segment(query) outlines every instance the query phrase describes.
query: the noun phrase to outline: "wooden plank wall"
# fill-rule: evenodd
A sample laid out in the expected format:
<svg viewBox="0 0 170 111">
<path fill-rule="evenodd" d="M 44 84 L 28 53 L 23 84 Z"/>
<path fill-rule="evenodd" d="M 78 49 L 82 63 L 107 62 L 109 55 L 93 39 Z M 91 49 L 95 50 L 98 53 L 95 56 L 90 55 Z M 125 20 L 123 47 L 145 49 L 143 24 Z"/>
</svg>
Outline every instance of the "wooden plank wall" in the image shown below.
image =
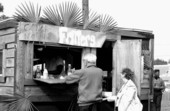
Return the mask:
<svg viewBox="0 0 170 111">
<path fill-rule="evenodd" d="M 4 83 L 0 82 L 0 95 L 4 95 L 13 94 L 14 90 L 14 79 L 15 71 L 14 73 L 15 61 L 15 49 L 16 51 L 15 47 L 16 41 L 15 43 L 16 39 L 16 29 L 14 28 L 10 28 L 8 29 L 0 30 L 0 45 L 4 44 L 3 53 L 3 74 L 1 76 L 5 77 L 5 81 Z"/>
<path fill-rule="evenodd" d="M 140 87 L 141 89 L 140 83 L 141 67 L 141 57 L 140 59 L 141 55 L 141 44 L 140 40 L 133 40 L 135 41 L 127 40 L 120 40 L 122 41 L 117 41 L 114 47 L 115 47 L 114 52 L 115 52 L 114 57 L 115 55 L 113 62 L 114 60 L 114 74 L 118 74 L 113 76 L 116 77 L 116 86 L 113 84 L 114 87 L 116 87 L 116 91 L 118 91 L 120 88 L 122 84 L 122 81 L 120 79 L 120 73 L 122 70 L 122 69 L 127 67 L 128 68 L 132 69 L 133 72 L 134 70 L 135 76 L 135 82 L 137 86 L 139 95 L 140 95 Z"/>
<path fill-rule="evenodd" d="M 144 72 L 142 76 L 141 87 L 141 99 L 146 100 L 147 100 L 149 96 L 152 91 L 152 87 L 150 86 L 152 83 L 151 84 L 152 80 L 152 69 L 147 69 L 146 66 L 149 67 L 153 67 L 153 62 L 151 61 L 155 60 L 153 58 L 153 49 L 154 47 L 152 42 L 150 42 L 154 39 L 150 39 L 142 41 L 143 42 L 142 45 L 143 45 L 142 47 L 143 63 L 143 67 L 144 71 L 142 72 Z"/>
<path fill-rule="evenodd" d="M 30 99 L 35 102 L 47 102 L 64 101 L 71 101 L 76 95 L 77 97 L 77 84 L 68 84 L 70 85 L 64 84 L 57 84 L 51 85 L 44 83 L 36 82 L 36 86 L 35 84 L 33 85 L 25 85 L 24 91 L 25 89 L 25 95 L 31 95 Z"/>
</svg>

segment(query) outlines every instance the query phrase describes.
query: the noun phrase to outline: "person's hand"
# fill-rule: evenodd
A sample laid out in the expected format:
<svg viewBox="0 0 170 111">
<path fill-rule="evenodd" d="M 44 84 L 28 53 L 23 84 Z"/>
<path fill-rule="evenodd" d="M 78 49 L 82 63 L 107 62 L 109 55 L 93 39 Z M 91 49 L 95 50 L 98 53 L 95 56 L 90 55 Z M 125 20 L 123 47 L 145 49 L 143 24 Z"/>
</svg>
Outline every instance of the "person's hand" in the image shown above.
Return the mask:
<svg viewBox="0 0 170 111">
<path fill-rule="evenodd" d="M 116 101 L 117 97 L 115 96 L 109 96 L 111 97 L 107 97 L 107 101 L 109 102 Z"/>
<path fill-rule="evenodd" d="M 59 78 L 60 79 L 65 79 L 65 77 L 61 75 Z"/>
<path fill-rule="evenodd" d="M 75 68 L 72 68 L 71 71 L 73 74 L 75 72 Z"/>
</svg>

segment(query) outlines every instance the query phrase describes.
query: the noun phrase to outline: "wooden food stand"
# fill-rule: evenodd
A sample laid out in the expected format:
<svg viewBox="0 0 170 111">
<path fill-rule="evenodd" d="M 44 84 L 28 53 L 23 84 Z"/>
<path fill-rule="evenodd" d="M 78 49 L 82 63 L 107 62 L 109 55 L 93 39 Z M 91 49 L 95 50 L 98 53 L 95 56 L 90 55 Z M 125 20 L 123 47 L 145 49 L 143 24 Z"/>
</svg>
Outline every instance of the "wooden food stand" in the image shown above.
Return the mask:
<svg viewBox="0 0 170 111">
<path fill-rule="evenodd" d="M 64 68 L 66 72 L 68 64 L 72 64 L 72 68 L 78 69 L 83 68 L 82 56 L 88 52 L 93 53 L 97 55 L 97 66 L 101 68 L 105 71 L 103 86 L 103 91 L 111 91 L 115 95 L 121 86 L 120 75 L 122 68 L 127 67 L 131 68 L 135 73 L 135 79 L 139 94 L 138 94 L 144 105 L 147 105 L 149 98 L 152 93 L 152 81 L 153 53 L 153 49 L 154 35 L 149 31 L 130 29 L 121 28 L 117 28 L 117 31 L 114 33 L 108 33 L 98 32 L 87 30 L 77 29 L 65 27 L 55 26 L 41 23 L 40 24 L 25 22 L 17 22 L 14 20 L 9 19 L 0 22 L 0 65 L 1 70 L 0 75 L 0 98 L 13 97 L 13 94 L 30 95 L 30 99 L 39 109 L 43 111 L 42 109 L 47 110 L 54 109 L 58 111 L 64 111 L 64 109 L 61 110 L 61 104 L 65 104 L 65 111 L 69 108 L 70 103 L 77 93 L 77 84 L 67 85 L 63 83 L 62 79 L 55 78 L 51 79 L 40 79 L 34 78 L 34 66 L 40 64 L 43 71 L 43 63 L 50 64 L 56 64 L 56 57 L 60 56 L 65 62 Z"/>
</svg>

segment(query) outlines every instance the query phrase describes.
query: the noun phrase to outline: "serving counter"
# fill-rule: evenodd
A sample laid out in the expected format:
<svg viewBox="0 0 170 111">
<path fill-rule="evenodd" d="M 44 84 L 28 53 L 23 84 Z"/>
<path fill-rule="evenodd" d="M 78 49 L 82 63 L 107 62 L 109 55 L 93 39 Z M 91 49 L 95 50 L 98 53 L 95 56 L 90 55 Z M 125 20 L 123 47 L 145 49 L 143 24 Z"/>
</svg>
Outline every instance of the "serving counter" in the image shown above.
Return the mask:
<svg viewBox="0 0 170 111">
<path fill-rule="evenodd" d="M 41 82 L 49 84 L 64 84 L 65 83 L 65 79 L 45 79 L 37 78 L 32 79 L 39 82 Z"/>
</svg>

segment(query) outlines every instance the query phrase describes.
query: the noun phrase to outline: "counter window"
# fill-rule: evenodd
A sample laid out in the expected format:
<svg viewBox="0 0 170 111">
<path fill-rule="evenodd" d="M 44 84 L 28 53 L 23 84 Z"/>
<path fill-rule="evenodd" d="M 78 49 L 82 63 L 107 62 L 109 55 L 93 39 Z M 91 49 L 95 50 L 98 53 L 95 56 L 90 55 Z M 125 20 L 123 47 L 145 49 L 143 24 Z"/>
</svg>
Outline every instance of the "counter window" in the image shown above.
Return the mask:
<svg viewBox="0 0 170 111">
<path fill-rule="evenodd" d="M 82 49 L 80 48 L 62 47 L 46 46 L 35 45 L 34 48 L 34 69 L 33 67 L 34 72 L 36 72 L 38 67 L 38 70 L 41 74 L 45 68 L 46 68 L 50 77 L 54 78 L 58 78 L 58 76 L 63 75 L 67 75 L 68 65 L 71 65 L 71 68 L 80 69 L 81 67 L 81 57 Z M 35 74 L 34 77 L 36 76 Z"/>
</svg>

